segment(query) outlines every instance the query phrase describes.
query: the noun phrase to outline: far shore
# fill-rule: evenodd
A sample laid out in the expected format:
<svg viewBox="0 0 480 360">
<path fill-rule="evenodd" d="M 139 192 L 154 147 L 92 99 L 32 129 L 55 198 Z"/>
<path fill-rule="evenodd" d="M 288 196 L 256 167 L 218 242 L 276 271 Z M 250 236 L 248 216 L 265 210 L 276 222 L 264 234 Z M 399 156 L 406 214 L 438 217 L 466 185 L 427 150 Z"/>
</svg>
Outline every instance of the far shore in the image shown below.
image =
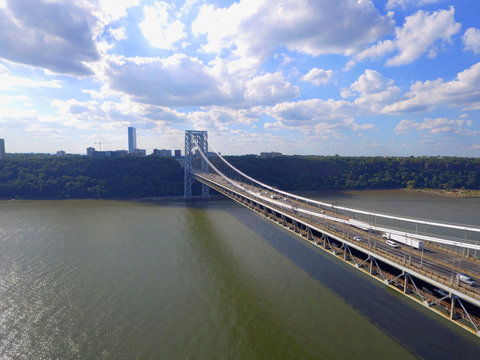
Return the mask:
<svg viewBox="0 0 480 360">
<path fill-rule="evenodd" d="M 400 188 L 390 189 L 374 188 L 372 189 L 352 189 L 312 191 L 290 191 L 291 193 L 309 197 L 308 196 L 309 194 L 322 192 L 326 193 L 333 192 L 342 192 L 344 193 L 360 191 L 403 191 L 429 193 L 448 197 L 467 198 L 480 198 L 480 190 L 462 189 L 432 189 Z M 203 198 L 199 195 L 192 196 L 191 200 L 185 200 L 184 195 L 175 195 L 173 196 L 157 196 L 137 198 L 92 198 L 76 199 L 72 198 L 68 199 L 54 199 L 48 198 L 42 199 L 38 198 L 34 199 L 24 198 L 19 197 L 11 199 L 5 198 L 0 198 L 0 200 L 11 202 L 23 200 L 110 200 L 133 201 L 201 201 Z M 210 199 L 221 199 L 223 195 L 217 194 L 210 196 Z"/>
<path fill-rule="evenodd" d="M 430 193 L 442 195 L 450 197 L 474 198 L 479 198 L 480 196 L 480 190 L 458 189 L 407 189 L 408 191 L 412 191 Z"/>
</svg>

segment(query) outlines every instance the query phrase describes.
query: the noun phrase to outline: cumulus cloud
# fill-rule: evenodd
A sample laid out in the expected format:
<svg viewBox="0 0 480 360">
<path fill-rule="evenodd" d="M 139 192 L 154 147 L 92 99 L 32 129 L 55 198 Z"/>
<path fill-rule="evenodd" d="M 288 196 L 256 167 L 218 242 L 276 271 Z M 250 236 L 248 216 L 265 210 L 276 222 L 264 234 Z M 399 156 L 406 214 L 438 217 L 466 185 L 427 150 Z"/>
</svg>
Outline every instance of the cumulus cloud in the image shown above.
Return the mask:
<svg viewBox="0 0 480 360">
<path fill-rule="evenodd" d="M 388 0 L 386 7 L 389 9 L 400 7 L 404 9 L 405 9 L 409 6 L 421 6 L 436 3 L 442 0 Z"/>
<path fill-rule="evenodd" d="M 318 68 L 312 68 L 309 72 L 302 77 L 301 80 L 306 82 L 310 82 L 318 86 L 324 84 L 326 84 L 330 79 L 334 71 L 330 70 L 326 70 Z"/>
<path fill-rule="evenodd" d="M 227 96 L 222 90 L 222 85 L 211 71 L 198 60 L 184 55 L 177 54 L 165 59 L 155 58 L 134 58 L 112 57 L 107 62 L 106 76 L 112 89 L 130 95 L 138 101 L 163 106 L 206 106 L 224 102 Z"/>
<path fill-rule="evenodd" d="M 261 104 L 268 105 L 297 97 L 301 93 L 297 86 L 293 86 L 288 82 L 284 80 L 283 75 L 279 72 L 272 74 L 271 73 L 256 77 L 249 80 L 246 83 L 245 97 L 250 104 Z"/>
<path fill-rule="evenodd" d="M 457 79 L 445 83 L 441 78 L 433 81 L 416 82 L 410 87 L 410 91 L 404 95 L 404 99 L 386 106 L 381 111 L 385 113 L 399 113 L 423 111 L 429 111 L 438 106 L 444 106 L 461 107 L 466 110 L 480 109 L 480 62 L 467 69 L 457 74 Z"/>
<path fill-rule="evenodd" d="M 479 54 L 480 52 L 480 29 L 477 29 L 472 27 L 468 29 L 467 29 L 464 34 L 462 38 L 466 50 L 470 50 L 474 52 L 475 54 Z"/>
<path fill-rule="evenodd" d="M 75 99 L 63 100 L 52 100 L 50 107 L 56 109 L 56 117 L 52 118 L 49 122 L 58 122 L 63 125 L 78 129 L 116 129 L 140 122 L 144 124 L 151 123 L 160 126 L 167 124 L 182 124 L 188 121 L 188 114 L 179 112 L 169 108 L 137 103 L 129 100 L 127 96 L 117 101 L 113 101 L 109 100 L 105 101 L 92 100 L 88 101 L 79 101 Z"/>
<path fill-rule="evenodd" d="M 393 80 L 386 80 L 381 74 L 374 70 L 366 69 L 364 73 L 350 87 L 351 91 L 358 93 L 359 95 L 355 100 L 355 104 L 356 104 L 363 108 L 369 109 L 369 111 L 376 112 L 383 108 L 385 105 L 390 104 L 400 98 L 401 90 L 396 86 L 394 86 Z M 351 95 L 351 92 L 347 92 L 343 91 L 344 95 Z"/>
<path fill-rule="evenodd" d="M 184 30 L 185 26 L 178 20 L 172 20 L 168 10 L 173 10 L 174 6 L 164 2 L 155 2 L 153 6 L 144 6 L 143 11 L 145 18 L 139 25 L 140 28 L 144 36 L 150 44 L 150 45 L 161 49 L 174 50 L 175 48 L 174 44 L 187 37 Z"/>
<path fill-rule="evenodd" d="M 227 51 L 233 56 L 257 64 L 266 57 L 274 53 L 277 48 L 283 46 L 290 50 L 313 56 L 330 53 L 351 54 L 393 30 L 394 23 L 389 15 L 381 15 L 371 1 L 343 0 L 321 0 L 317 1 L 295 0 L 241 0 L 225 8 L 217 8 L 211 5 L 202 6 L 198 16 L 192 24 L 193 35 L 205 35 L 207 40 L 203 47 L 204 51 L 217 54 Z"/>
<path fill-rule="evenodd" d="M 356 59 L 360 60 L 382 56 L 394 51 L 398 51 L 396 55 L 387 60 L 386 64 L 392 66 L 408 64 L 414 61 L 427 52 L 428 57 L 435 57 L 439 50 L 439 46 L 450 42 L 453 35 L 459 32 L 461 27 L 461 23 L 456 23 L 454 19 L 454 9 L 452 5 L 448 10 L 441 10 L 431 13 L 420 10 L 413 15 L 406 17 L 403 26 L 395 28 L 395 39 L 381 41 L 356 55 Z"/>
<path fill-rule="evenodd" d="M 34 7 L 30 0 L 7 0 L 7 8 L 0 9 L 0 58 L 14 62 L 44 68 L 60 74 L 88 75 L 92 73 L 85 63 L 98 60 L 99 56 L 94 40 L 94 33 L 93 29 L 97 21 L 88 8 L 69 1 L 57 1 L 37 0 Z"/>
<path fill-rule="evenodd" d="M 131 7 L 137 6 L 141 0 L 90 0 L 95 7 L 94 13 L 101 19 L 104 24 L 108 24 L 112 22 L 117 21 L 123 17 L 127 16 L 127 10 Z"/>
<path fill-rule="evenodd" d="M 30 87 L 35 88 L 40 87 L 61 88 L 61 83 L 57 80 L 40 80 L 29 78 L 22 77 L 11 75 L 7 72 L 2 74 L 2 68 L 0 65 L 0 90 L 11 90 L 17 88 L 21 88 Z"/>
<path fill-rule="evenodd" d="M 117 41 L 123 40 L 127 38 L 127 36 L 125 28 L 121 27 L 122 28 L 110 29 L 109 28 L 109 32 L 112 37 Z"/>
<path fill-rule="evenodd" d="M 269 73 L 247 79 L 234 77 L 214 67 L 207 66 L 197 59 L 188 57 L 185 55 L 177 54 L 167 58 L 130 58 L 111 56 L 107 62 L 105 74 L 110 89 L 131 96 L 139 102 L 161 106 L 185 107 L 200 106 L 223 106 L 228 105 L 238 107 L 244 106 L 267 105 L 295 98 L 300 94 L 298 87 L 285 80 L 281 72 Z"/>
<path fill-rule="evenodd" d="M 466 121 L 460 119 L 456 120 L 452 120 L 444 118 L 438 118 L 434 119 L 426 118 L 422 122 L 418 122 L 414 120 L 404 120 L 400 121 L 394 129 L 395 133 L 400 134 L 405 134 L 411 131 L 422 131 L 426 132 L 430 134 L 447 133 L 456 133 L 460 132 Z"/>
<path fill-rule="evenodd" d="M 195 128 L 208 129 L 227 132 L 232 131 L 230 127 L 233 125 L 237 126 L 241 124 L 251 124 L 255 123 L 262 112 L 261 107 L 256 107 L 241 109 L 234 109 L 223 107 L 214 106 L 202 111 L 194 111 L 187 114 L 188 120 L 193 124 Z"/>
<path fill-rule="evenodd" d="M 303 100 L 295 102 L 286 102 L 278 104 L 267 110 L 267 113 L 284 125 L 295 126 L 313 124 L 320 121 L 334 121 L 351 116 L 352 112 L 352 103 L 345 101 L 336 101 L 332 99 L 327 100 L 315 99 L 308 100 Z"/>
</svg>

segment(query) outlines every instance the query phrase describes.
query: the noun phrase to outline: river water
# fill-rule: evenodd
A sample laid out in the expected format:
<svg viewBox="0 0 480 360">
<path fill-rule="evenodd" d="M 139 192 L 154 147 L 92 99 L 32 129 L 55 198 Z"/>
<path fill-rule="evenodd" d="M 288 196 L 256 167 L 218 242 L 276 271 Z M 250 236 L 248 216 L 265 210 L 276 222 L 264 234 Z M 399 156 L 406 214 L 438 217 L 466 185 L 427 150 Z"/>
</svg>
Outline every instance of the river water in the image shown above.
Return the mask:
<svg viewBox="0 0 480 360">
<path fill-rule="evenodd" d="M 480 349 L 480 340 L 469 334 L 350 267 L 323 253 L 230 200 L 203 202 L 140 202 L 80 200 L 76 201 L 0 201 L 0 359 L 371 359 L 474 359 Z M 367 208 L 369 200 L 376 206 L 387 198 L 405 204 L 405 196 L 397 193 L 361 193 L 324 195 L 322 199 L 350 206 Z M 463 199 L 462 210 L 479 213 L 480 199 Z M 415 194 L 415 209 L 431 206 L 430 194 Z M 442 207 L 456 216 L 457 199 L 442 198 Z M 392 213 L 401 206 L 391 205 L 390 209 L 374 208 Z M 478 217 L 470 224 L 479 225 Z"/>
</svg>

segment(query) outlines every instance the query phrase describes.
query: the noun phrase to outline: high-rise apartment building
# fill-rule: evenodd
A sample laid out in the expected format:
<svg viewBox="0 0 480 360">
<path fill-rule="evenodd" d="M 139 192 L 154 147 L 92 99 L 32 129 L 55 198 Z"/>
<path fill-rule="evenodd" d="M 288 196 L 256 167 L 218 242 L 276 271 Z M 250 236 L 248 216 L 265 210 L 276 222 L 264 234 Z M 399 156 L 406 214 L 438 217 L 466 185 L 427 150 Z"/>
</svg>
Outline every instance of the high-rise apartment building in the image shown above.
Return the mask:
<svg viewBox="0 0 480 360">
<path fill-rule="evenodd" d="M 136 128 L 132 127 L 128 127 L 128 153 L 131 154 L 135 154 L 135 149 L 137 148 L 136 139 Z"/>
<path fill-rule="evenodd" d="M 4 139 L 0 139 L 0 160 L 4 159 L 5 155 L 5 143 Z"/>
<path fill-rule="evenodd" d="M 172 155 L 172 154 L 171 150 L 161 149 L 154 149 L 152 155 L 152 156 L 157 157 L 171 157 Z"/>
</svg>

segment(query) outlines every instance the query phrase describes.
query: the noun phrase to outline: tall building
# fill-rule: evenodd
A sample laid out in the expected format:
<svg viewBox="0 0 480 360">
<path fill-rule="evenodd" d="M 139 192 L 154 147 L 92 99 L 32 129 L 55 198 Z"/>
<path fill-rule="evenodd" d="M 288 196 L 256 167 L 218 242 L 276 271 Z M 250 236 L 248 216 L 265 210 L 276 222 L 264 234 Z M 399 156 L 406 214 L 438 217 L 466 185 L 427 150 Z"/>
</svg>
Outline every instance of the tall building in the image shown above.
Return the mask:
<svg viewBox="0 0 480 360">
<path fill-rule="evenodd" d="M 181 158 L 181 150 L 174 150 L 175 158 Z"/>
<path fill-rule="evenodd" d="M 0 160 L 4 159 L 5 157 L 5 143 L 4 139 L 0 139 Z"/>
<path fill-rule="evenodd" d="M 131 154 L 135 154 L 135 149 L 137 148 L 136 139 L 136 128 L 132 127 L 128 127 L 128 153 Z"/>
<path fill-rule="evenodd" d="M 135 156 L 144 157 L 146 156 L 146 149 L 136 149 L 135 148 L 134 153 Z"/>
</svg>

